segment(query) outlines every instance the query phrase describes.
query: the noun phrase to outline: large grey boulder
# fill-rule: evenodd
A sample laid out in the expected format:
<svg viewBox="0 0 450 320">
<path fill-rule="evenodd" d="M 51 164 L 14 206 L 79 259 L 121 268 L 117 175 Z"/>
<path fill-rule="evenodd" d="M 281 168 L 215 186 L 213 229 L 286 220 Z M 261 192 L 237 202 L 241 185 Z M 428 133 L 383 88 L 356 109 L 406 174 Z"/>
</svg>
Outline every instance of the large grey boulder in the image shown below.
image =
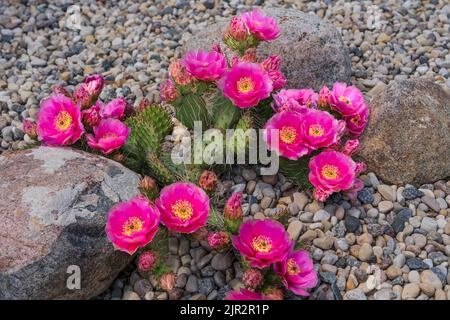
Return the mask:
<svg viewBox="0 0 450 320">
<path fill-rule="evenodd" d="M 396 81 L 387 86 L 380 94 L 374 97 L 370 103 L 370 116 L 368 125 L 361 138 L 361 149 L 358 154 L 367 165 L 370 171 L 374 171 L 384 182 L 395 184 L 402 184 L 409 183 L 418 185 L 433 182 L 450 176 L 450 95 L 441 87 L 430 80 L 422 79 L 409 79 L 411 80 Z"/>
<path fill-rule="evenodd" d="M 34 149 L 4 154 L 0 158 L 0 299 L 88 299 L 101 293 L 108 287 L 118 274 L 132 260 L 129 255 L 115 250 L 107 238 L 104 228 L 108 211 L 112 205 L 120 201 L 124 201 L 138 194 L 139 176 L 121 165 L 108 159 L 68 148 L 39 147 Z M 71 277 L 78 266 L 81 272 L 81 289 L 70 290 L 67 286 L 67 281 L 74 283 Z"/>
<path fill-rule="evenodd" d="M 351 61 L 350 57 L 339 32 L 332 24 L 312 14 L 307 14 L 299 10 L 279 8 L 264 8 L 266 14 L 276 18 L 282 30 L 280 37 L 276 40 L 262 43 L 259 49 L 258 54 L 261 58 L 276 54 L 282 56 L 282 71 L 287 79 L 286 88 L 302 88 L 311 87 L 318 91 L 324 83 L 329 86 L 338 81 L 349 83 L 351 79 Z M 228 19 L 209 26 L 195 33 L 182 50 L 186 51 L 198 49 L 209 50 L 213 43 L 222 43 L 221 37 L 223 32 L 227 27 Z"/>
</svg>

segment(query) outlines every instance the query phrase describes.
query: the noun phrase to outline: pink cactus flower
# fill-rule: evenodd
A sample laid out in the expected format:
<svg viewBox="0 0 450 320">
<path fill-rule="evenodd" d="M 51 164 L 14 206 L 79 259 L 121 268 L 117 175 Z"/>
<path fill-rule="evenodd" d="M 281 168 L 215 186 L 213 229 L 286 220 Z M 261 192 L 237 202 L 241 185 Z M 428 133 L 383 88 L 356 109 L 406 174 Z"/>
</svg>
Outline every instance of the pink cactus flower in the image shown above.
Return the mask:
<svg viewBox="0 0 450 320">
<path fill-rule="evenodd" d="M 82 120 L 80 109 L 71 99 L 63 95 L 54 95 L 49 98 L 41 102 L 40 109 L 38 116 L 37 127 L 37 133 L 40 141 L 48 145 L 66 145 L 75 143 L 80 138 L 84 132 L 84 127 L 81 120 Z"/>
<path fill-rule="evenodd" d="M 277 113 L 269 119 L 265 125 L 266 133 L 263 137 L 268 146 L 269 150 L 278 152 L 282 156 L 292 160 L 296 160 L 305 155 L 310 153 L 310 149 L 304 145 L 301 128 L 302 128 L 303 116 L 297 112 L 289 111 L 284 111 L 286 112 Z"/>
<path fill-rule="evenodd" d="M 302 128 L 301 135 L 303 138 L 303 144 L 310 149 L 315 150 L 322 148 L 334 146 L 339 143 L 340 139 L 344 132 L 345 128 L 345 121 L 336 119 L 328 112 L 315 109 L 308 109 L 308 112 L 304 113 L 302 117 L 303 121 L 301 127 Z"/>
<path fill-rule="evenodd" d="M 257 269 L 247 269 L 244 273 L 242 278 L 243 282 L 246 287 L 251 289 L 255 289 L 262 285 L 264 278 L 263 274 Z"/>
<path fill-rule="evenodd" d="M 316 199 L 321 199 L 325 198 L 334 192 L 337 192 L 350 189 L 354 183 L 357 165 L 348 155 L 337 151 L 330 150 L 326 150 L 311 159 L 309 163 L 310 172 L 309 175 L 309 180 L 316 189 L 315 195 Z"/>
<path fill-rule="evenodd" d="M 218 231 L 216 232 L 212 232 L 207 235 L 206 239 L 211 249 L 216 250 L 221 249 L 225 247 L 229 244 L 230 240 L 228 233 L 227 233 L 223 231 Z"/>
<path fill-rule="evenodd" d="M 284 75 L 278 70 L 271 70 L 267 72 L 272 81 L 273 85 L 273 90 L 277 90 L 283 88 L 285 85 L 287 80 L 286 79 Z"/>
<path fill-rule="evenodd" d="M 139 256 L 137 266 L 138 264 L 138 270 L 141 272 L 147 272 L 154 269 L 156 267 L 157 263 L 157 258 L 154 252 L 150 250 L 144 252 Z"/>
<path fill-rule="evenodd" d="M 191 51 L 187 53 L 183 61 L 186 66 L 189 73 L 199 80 L 210 81 L 214 81 L 219 79 L 224 73 L 227 68 L 227 63 L 226 59 L 224 55 L 215 51 L 205 52 L 207 51 L 200 50 L 196 51 Z"/>
<path fill-rule="evenodd" d="M 272 81 L 269 76 L 259 64 L 242 62 L 235 65 L 225 73 L 218 83 L 218 87 L 222 90 L 222 94 L 233 102 L 233 104 L 241 108 L 247 108 L 255 106 L 262 100 L 268 98 L 273 88 Z"/>
<path fill-rule="evenodd" d="M 82 111 L 82 116 L 83 122 L 86 127 L 91 128 L 97 126 L 101 120 L 100 111 L 103 106 L 102 102 L 98 100 L 95 104 L 88 109 L 86 109 Z"/>
<path fill-rule="evenodd" d="M 168 71 L 169 71 L 169 75 L 173 81 L 179 85 L 183 85 L 182 86 L 191 84 L 195 79 L 188 71 L 185 65 L 179 60 L 175 60 L 170 63 Z"/>
<path fill-rule="evenodd" d="M 180 95 L 180 94 L 174 83 L 171 79 L 167 79 L 160 87 L 160 93 L 161 99 L 162 101 L 171 102 L 175 101 Z"/>
<path fill-rule="evenodd" d="M 346 154 L 346 155 L 350 156 L 355 153 L 356 153 L 359 147 L 359 140 L 355 139 L 351 140 L 348 140 L 346 141 L 344 146 L 342 149 L 342 153 Z"/>
<path fill-rule="evenodd" d="M 231 66 L 233 66 L 238 63 L 243 62 L 247 62 L 256 63 L 257 59 L 256 54 L 256 48 L 250 48 L 244 51 L 246 52 L 241 56 L 233 56 L 231 60 Z"/>
<path fill-rule="evenodd" d="M 310 89 L 283 89 L 277 94 L 273 95 L 275 106 L 274 104 L 274 108 L 276 112 L 280 112 L 290 110 L 302 113 L 306 111 L 306 108 L 312 108 L 316 107 L 318 99 L 318 95 L 314 91 Z"/>
<path fill-rule="evenodd" d="M 363 132 L 368 122 L 369 114 L 369 109 L 368 107 L 364 102 L 360 107 L 356 114 L 348 117 L 344 117 L 347 123 L 347 127 L 349 134 L 356 138 L 360 137 L 360 136 Z"/>
<path fill-rule="evenodd" d="M 285 259 L 275 264 L 274 267 L 275 272 L 279 275 L 285 287 L 297 295 L 304 296 L 309 296 L 309 293 L 304 289 L 313 288 L 317 285 L 318 279 L 317 275 L 314 269 L 313 261 L 309 256 L 308 252 L 304 250 L 297 250 L 289 253 Z"/>
<path fill-rule="evenodd" d="M 230 291 L 224 299 L 225 300 L 270 300 L 266 297 L 261 293 L 256 292 L 243 288 L 239 290 L 241 291 Z"/>
<path fill-rule="evenodd" d="M 90 134 L 86 135 L 87 142 L 89 146 L 94 149 L 100 151 L 104 154 L 107 155 L 123 146 L 128 138 L 130 131 L 125 124 L 120 121 L 116 119 L 105 119 L 100 122 L 97 126 L 93 128 L 94 135 Z"/>
<path fill-rule="evenodd" d="M 333 89 L 329 98 L 329 103 L 331 107 L 340 113 L 345 117 L 353 116 L 358 113 L 362 104 L 365 104 L 363 95 L 359 89 L 354 86 L 348 86 L 344 83 L 334 83 Z"/>
<path fill-rule="evenodd" d="M 100 115 L 102 119 L 109 119 L 107 118 L 119 119 L 119 120 L 123 118 L 128 108 L 130 108 L 127 101 L 122 96 L 111 101 L 107 104 L 106 105 L 102 104 L 100 108 Z"/>
<path fill-rule="evenodd" d="M 131 255 L 135 253 L 138 248 L 142 248 L 151 242 L 158 229 L 159 219 L 159 213 L 157 209 L 151 206 L 147 199 L 142 196 L 138 196 L 128 201 L 120 203 L 113 207 L 109 212 L 106 227 L 106 233 L 116 249 L 129 253 Z"/>
<path fill-rule="evenodd" d="M 221 48 L 220 44 L 216 43 L 214 43 L 211 47 L 211 51 L 214 51 L 220 54 L 223 54 L 222 48 Z"/>
<path fill-rule="evenodd" d="M 22 124 L 24 133 L 28 135 L 31 139 L 33 139 L 37 137 L 37 125 L 34 121 L 27 119 L 23 119 Z"/>
<path fill-rule="evenodd" d="M 184 233 L 190 233 L 194 232 L 200 228 L 205 226 L 208 216 L 210 208 L 210 200 L 204 190 L 192 183 L 178 182 L 165 187 L 161 190 L 160 197 L 155 202 L 161 213 L 161 220 L 164 225 L 172 231 Z"/>
<path fill-rule="evenodd" d="M 275 19 L 267 16 L 260 10 L 257 9 L 252 11 L 244 13 L 242 16 L 242 18 L 251 33 L 256 36 L 259 40 L 266 41 L 272 40 L 276 39 L 279 35 L 281 31 Z"/>
<path fill-rule="evenodd" d="M 291 246 L 289 236 L 284 227 L 280 222 L 271 219 L 261 220 L 246 220 L 241 226 L 239 232 L 239 236 L 232 236 L 232 242 L 234 246 L 244 257 L 249 262 L 251 267 L 262 268 L 267 267 L 276 262 L 282 261 L 287 255 Z"/>
<path fill-rule="evenodd" d="M 281 66 L 281 57 L 278 55 L 271 55 L 262 62 L 261 61 L 261 66 L 265 69 L 263 70 L 270 71 L 279 70 Z"/>
<path fill-rule="evenodd" d="M 81 110 L 87 108 L 93 105 L 96 101 L 98 97 L 103 89 L 104 83 L 104 79 L 101 75 L 95 74 L 85 78 L 84 82 L 80 84 L 77 88 L 75 92 L 75 96 L 76 102 L 81 106 Z"/>
</svg>

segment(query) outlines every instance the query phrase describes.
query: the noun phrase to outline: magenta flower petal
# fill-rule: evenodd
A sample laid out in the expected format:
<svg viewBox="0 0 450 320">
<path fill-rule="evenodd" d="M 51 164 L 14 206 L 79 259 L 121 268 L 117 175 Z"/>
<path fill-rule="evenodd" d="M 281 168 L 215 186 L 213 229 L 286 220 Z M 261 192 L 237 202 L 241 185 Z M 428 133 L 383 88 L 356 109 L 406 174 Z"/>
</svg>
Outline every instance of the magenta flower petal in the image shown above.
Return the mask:
<svg viewBox="0 0 450 320">
<path fill-rule="evenodd" d="M 214 51 L 207 52 L 202 50 L 197 51 L 191 51 L 187 53 L 183 61 L 184 64 L 191 75 L 200 80 L 209 81 L 214 81 L 219 79 L 223 74 L 227 68 L 227 62 L 225 56 L 221 53 Z"/>
<path fill-rule="evenodd" d="M 278 37 L 281 31 L 275 19 L 267 16 L 260 10 L 257 9 L 252 11 L 242 14 L 242 18 L 250 32 L 254 35 L 260 40 L 267 41 L 275 39 Z"/>
<path fill-rule="evenodd" d="M 100 115 L 102 119 L 106 119 L 110 118 L 119 119 L 123 118 L 127 108 L 128 108 L 128 104 L 126 100 L 122 97 L 115 99 L 108 103 L 108 104 L 100 106 Z"/>
<path fill-rule="evenodd" d="M 223 77 L 218 82 L 218 87 L 222 90 L 222 94 L 233 102 L 233 104 L 241 108 L 246 108 L 258 105 L 261 100 L 268 98 L 273 89 L 273 84 L 271 79 L 267 72 L 262 68 L 260 64 L 245 62 L 239 62 L 232 66 L 232 68 L 225 72 Z"/>
<path fill-rule="evenodd" d="M 75 143 L 81 136 L 84 132 L 84 127 L 82 123 L 82 119 L 80 109 L 71 99 L 63 95 L 57 94 L 41 102 L 40 110 L 38 115 L 37 128 L 37 133 L 40 140 L 49 145 L 66 145 Z"/>
<path fill-rule="evenodd" d="M 106 227 L 106 233 L 116 249 L 126 252 L 130 254 L 134 254 L 138 248 L 145 247 L 152 240 L 158 229 L 159 219 L 159 211 L 151 206 L 146 198 L 138 196 L 128 201 L 118 204 L 109 211 Z"/>
<path fill-rule="evenodd" d="M 299 250 L 297 251 L 293 251 L 288 254 L 285 259 L 275 264 L 274 267 L 275 272 L 279 275 L 283 283 L 286 287 L 297 295 L 306 296 L 310 294 L 305 289 L 316 287 L 318 280 L 317 275 L 314 269 L 313 263 L 307 251 L 303 250 Z"/>
<path fill-rule="evenodd" d="M 86 136 L 88 145 L 92 148 L 100 151 L 105 154 L 109 154 L 114 151 L 118 149 L 124 145 L 130 133 L 130 129 L 126 127 L 126 125 L 119 120 L 115 119 L 107 119 L 101 121 L 93 130 L 95 135 L 89 134 Z"/>
<path fill-rule="evenodd" d="M 331 107 L 340 113 L 345 117 L 353 116 L 358 112 L 361 105 L 365 104 L 363 96 L 359 89 L 353 86 L 348 86 L 344 83 L 335 83 L 332 91 L 329 97 L 329 103 Z"/>
<path fill-rule="evenodd" d="M 330 147 L 338 144 L 339 141 L 344 132 L 345 126 L 345 122 L 336 119 L 330 114 L 328 112 L 314 109 L 309 109 L 309 111 L 303 114 L 302 131 L 303 142 L 305 146 L 312 150 L 316 150 L 321 148 Z"/>
<path fill-rule="evenodd" d="M 296 160 L 312 151 L 304 144 L 302 137 L 301 130 L 303 119 L 301 114 L 291 111 L 286 111 L 281 113 L 277 113 L 268 120 L 264 128 L 267 130 L 265 135 L 263 137 L 271 151 L 276 151 L 281 155 L 292 160 Z"/>
<path fill-rule="evenodd" d="M 248 261 L 252 267 L 260 268 L 264 268 L 276 262 L 283 260 L 286 256 L 291 246 L 291 243 L 288 235 L 283 225 L 275 220 L 248 220 L 242 224 L 238 236 L 233 237 L 232 242 L 234 246 L 244 257 Z"/>
<path fill-rule="evenodd" d="M 208 217 L 210 206 L 210 201 L 208 196 L 203 189 L 197 187 L 194 183 L 177 182 L 165 187 L 161 191 L 159 199 L 157 199 L 155 203 L 161 213 L 161 220 L 164 225 L 171 230 L 183 233 L 190 233 L 194 232 L 200 228 L 205 226 Z"/>
<path fill-rule="evenodd" d="M 239 290 L 241 291 L 232 291 L 228 293 L 224 300 L 270 300 L 266 297 L 261 293 L 256 292 L 243 288 Z"/>
</svg>

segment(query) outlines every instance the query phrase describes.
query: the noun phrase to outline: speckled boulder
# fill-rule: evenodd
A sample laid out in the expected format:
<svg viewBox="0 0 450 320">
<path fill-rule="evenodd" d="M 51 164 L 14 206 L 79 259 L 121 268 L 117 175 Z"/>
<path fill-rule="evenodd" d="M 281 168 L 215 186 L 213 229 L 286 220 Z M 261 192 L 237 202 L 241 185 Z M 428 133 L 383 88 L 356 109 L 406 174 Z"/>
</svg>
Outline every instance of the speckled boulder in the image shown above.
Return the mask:
<svg viewBox="0 0 450 320">
<path fill-rule="evenodd" d="M 317 91 L 325 84 L 331 86 L 336 80 L 349 83 L 351 79 L 351 62 L 350 57 L 339 32 L 332 24 L 312 14 L 307 14 L 299 10 L 278 8 L 267 8 L 263 10 L 266 14 L 276 18 L 282 30 L 280 37 L 276 40 L 262 43 L 259 49 L 258 56 L 263 57 L 276 54 L 282 56 L 282 71 L 288 80 L 286 86 L 288 88 L 298 88 L 311 87 Z M 221 36 L 229 20 L 225 20 L 207 27 L 202 30 L 196 31 L 185 47 L 184 51 L 199 49 L 209 50 L 213 43 L 222 43 Z"/>
<path fill-rule="evenodd" d="M 361 149 L 358 154 L 366 163 L 370 171 L 374 171 L 384 182 L 399 185 L 410 183 L 418 185 L 432 182 L 450 176 L 450 96 L 438 85 L 429 80 L 421 79 L 411 79 L 391 83 L 378 95 L 370 103 L 371 113 L 368 126 L 361 139 Z"/>
<path fill-rule="evenodd" d="M 33 149 L 0 155 L 0 299 L 88 299 L 101 293 L 108 287 L 118 274 L 131 260 L 130 255 L 114 250 L 107 237 L 104 229 L 108 210 L 111 206 L 120 201 L 124 201 L 138 194 L 139 176 L 121 165 L 108 159 L 68 148 L 41 147 Z M 66 285 L 69 276 L 68 267 L 73 265 L 78 266 L 81 271 L 81 289 L 69 290 Z"/>
</svg>

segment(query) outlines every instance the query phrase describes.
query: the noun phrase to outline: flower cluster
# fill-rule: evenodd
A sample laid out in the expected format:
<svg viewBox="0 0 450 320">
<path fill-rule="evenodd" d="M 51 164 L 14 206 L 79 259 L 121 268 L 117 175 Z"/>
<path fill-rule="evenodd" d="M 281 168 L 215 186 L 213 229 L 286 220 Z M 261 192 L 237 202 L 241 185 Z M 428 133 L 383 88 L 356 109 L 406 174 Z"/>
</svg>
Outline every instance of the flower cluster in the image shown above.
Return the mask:
<svg viewBox="0 0 450 320">
<path fill-rule="evenodd" d="M 127 140 L 130 131 L 122 121 L 129 113 L 130 107 L 124 98 L 118 98 L 104 105 L 98 98 L 104 86 L 104 78 L 100 75 L 90 75 L 75 90 L 73 94 L 66 89 L 59 86 L 55 87 L 53 95 L 41 102 L 37 123 L 33 124 L 28 120 L 24 120 L 24 129 L 31 138 L 36 137 L 46 145 L 58 146 L 74 144 L 85 135 L 88 146 L 107 155 L 120 148 Z"/>
<path fill-rule="evenodd" d="M 237 55 L 228 59 L 218 44 L 213 45 L 210 51 L 199 50 L 195 51 L 190 51 L 180 60 L 173 61 L 169 67 L 169 80 L 162 84 L 160 88 L 161 100 L 169 102 L 175 102 L 186 92 L 198 92 L 201 85 L 205 83 L 209 86 L 216 85 L 220 90 L 223 96 L 231 100 L 234 105 L 240 108 L 247 108 L 256 106 L 263 100 L 269 98 L 272 92 L 284 86 L 286 80 L 280 69 L 281 61 L 279 56 L 271 56 L 261 62 L 257 62 L 255 47 L 262 41 L 269 41 L 278 37 L 280 29 L 274 19 L 266 16 L 259 10 L 254 10 L 232 19 L 224 35 L 224 41 L 227 46 L 236 51 Z"/>
<path fill-rule="evenodd" d="M 312 288 L 316 286 L 318 279 L 313 267 L 313 263 L 307 252 L 303 250 L 294 250 L 294 243 L 290 240 L 285 228 L 280 222 L 268 219 L 262 220 L 257 220 L 253 219 L 245 222 L 241 225 L 238 235 L 232 237 L 232 241 L 233 245 L 250 265 L 252 267 L 257 269 L 248 269 L 244 274 L 243 280 L 245 285 L 250 289 L 255 289 L 261 285 L 262 281 L 262 274 L 258 269 L 265 269 L 272 266 L 275 273 L 278 276 L 285 287 L 297 295 L 306 296 L 310 294 L 304 289 Z M 233 300 L 240 300 L 253 299 L 253 300 L 274 299 L 265 295 L 244 289 L 239 292 L 233 292 L 228 295 L 226 299 Z"/>
<path fill-rule="evenodd" d="M 345 191 L 351 197 L 356 196 L 356 192 L 362 188 L 362 182 L 355 177 L 364 169 L 364 165 L 353 161 L 350 156 L 357 149 L 359 137 L 367 124 L 369 111 L 368 107 L 361 92 L 355 87 L 340 83 L 336 83 L 331 91 L 325 86 L 317 93 L 310 89 L 291 89 L 281 90 L 278 94 L 274 94 L 274 100 L 273 107 L 276 112 L 267 122 L 265 126 L 266 132 L 265 139 L 270 150 L 278 152 L 282 156 L 291 160 L 297 160 L 301 157 L 323 151 L 311 158 L 309 165 L 311 171 L 309 177 L 311 184 L 315 187 L 314 196 L 317 200 L 323 201 L 334 192 Z M 345 145 L 341 147 L 346 139 L 353 139 L 347 141 Z"/>
</svg>

